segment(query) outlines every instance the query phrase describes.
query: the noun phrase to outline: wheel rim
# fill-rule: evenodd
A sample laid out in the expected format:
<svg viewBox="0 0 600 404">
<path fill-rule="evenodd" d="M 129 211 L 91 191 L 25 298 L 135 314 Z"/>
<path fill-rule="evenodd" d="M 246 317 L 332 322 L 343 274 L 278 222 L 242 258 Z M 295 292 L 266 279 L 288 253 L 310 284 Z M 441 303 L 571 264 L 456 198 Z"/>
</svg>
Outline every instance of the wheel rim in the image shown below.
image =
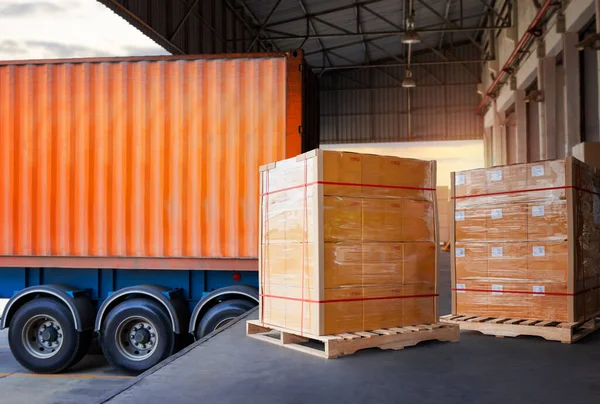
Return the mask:
<svg viewBox="0 0 600 404">
<path fill-rule="evenodd" d="M 230 317 L 222 320 L 215 326 L 215 330 L 218 330 L 222 328 L 228 324 L 236 318 L 234 317 Z"/>
<path fill-rule="evenodd" d="M 56 319 L 51 316 L 44 314 L 40 314 L 30 318 L 26 323 L 22 331 L 22 344 L 29 354 L 40 359 L 48 359 L 56 355 L 63 346 L 64 339 L 63 336 L 63 327 Z"/>
<path fill-rule="evenodd" d="M 159 338 L 154 325 L 151 321 L 144 317 L 140 316 L 132 316 L 122 321 L 119 325 L 115 336 L 116 340 L 116 345 L 121 355 L 133 361 L 142 361 L 152 356 L 159 342 Z"/>
</svg>

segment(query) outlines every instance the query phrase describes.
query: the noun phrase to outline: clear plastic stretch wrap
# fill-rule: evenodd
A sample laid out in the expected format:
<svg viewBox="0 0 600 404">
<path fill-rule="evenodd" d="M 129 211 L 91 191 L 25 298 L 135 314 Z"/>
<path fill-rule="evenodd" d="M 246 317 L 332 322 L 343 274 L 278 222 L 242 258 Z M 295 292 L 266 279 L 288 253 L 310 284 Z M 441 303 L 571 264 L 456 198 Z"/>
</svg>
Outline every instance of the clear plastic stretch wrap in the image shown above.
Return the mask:
<svg viewBox="0 0 600 404">
<path fill-rule="evenodd" d="M 316 150 L 294 158 L 275 163 L 261 168 L 261 253 L 260 257 L 261 319 L 265 324 L 277 326 L 307 335 L 323 335 L 399 326 L 431 323 L 436 321 L 436 257 L 435 162 L 362 154 Z"/>
<path fill-rule="evenodd" d="M 453 227 L 454 234 L 453 267 L 453 314 L 564 321 L 579 321 L 592 316 L 600 310 L 599 300 L 600 194 L 600 177 L 595 169 L 573 158 L 497 167 L 453 173 L 452 197 L 454 202 Z"/>
</svg>

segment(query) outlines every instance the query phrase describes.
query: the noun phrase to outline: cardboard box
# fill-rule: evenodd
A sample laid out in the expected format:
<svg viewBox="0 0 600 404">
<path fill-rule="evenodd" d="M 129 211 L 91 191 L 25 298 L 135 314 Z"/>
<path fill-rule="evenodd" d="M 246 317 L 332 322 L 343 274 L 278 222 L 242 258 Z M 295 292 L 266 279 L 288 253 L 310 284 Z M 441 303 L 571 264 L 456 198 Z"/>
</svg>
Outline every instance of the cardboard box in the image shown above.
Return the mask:
<svg viewBox="0 0 600 404">
<path fill-rule="evenodd" d="M 387 285 L 402 284 L 403 274 L 403 243 L 362 243 L 362 286 L 381 285 Z"/>
<path fill-rule="evenodd" d="M 525 241 L 518 243 L 487 243 L 487 257 L 488 279 L 501 282 L 517 282 L 523 280 L 528 279 L 528 245 Z"/>
<path fill-rule="evenodd" d="M 478 280 L 487 280 L 488 276 L 488 246 L 484 243 L 460 243 L 456 242 L 454 251 L 455 271 L 456 279 L 461 280 L 477 281 Z"/>
<path fill-rule="evenodd" d="M 486 241 L 491 242 L 498 242 L 511 241 L 515 242 L 522 241 L 527 241 L 527 204 L 503 204 L 495 205 L 485 209 L 486 219 Z"/>
<path fill-rule="evenodd" d="M 398 199 L 388 199 L 362 198 L 362 234 L 361 238 L 363 242 L 391 242 L 403 240 L 402 236 L 403 220 L 402 201 Z"/>
<path fill-rule="evenodd" d="M 487 240 L 487 217 L 490 213 L 489 210 L 483 207 L 473 208 L 462 208 L 458 206 L 455 209 L 453 221 L 455 234 L 455 238 L 456 242 L 481 241 Z"/>
<path fill-rule="evenodd" d="M 454 180 L 459 173 L 466 180 L 451 191 L 465 196 L 452 201 L 457 214 L 452 220 L 452 230 L 456 240 L 453 259 L 453 314 L 463 314 L 571 322 L 583 321 L 600 311 L 600 251 L 597 247 L 600 243 L 600 198 L 596 195 L 600 187 L 600 170 L 570 158 L 455 173 Z M 487 179 L 487 192 L 500 192 L 492 195 L 475 193 L 480 192 L 482 172 Z M 487 219 L 484 231 L 479 216 L 483 209 Z M 487 250 L 487 260 L 484 266 L 481 257 L 482 245 Z M 478 180 L 473 184 L 466 182 L 467 173 Z"/>
<path fill-rule="evenodd" d="M 430 269 L 435 267 L 436 253 L 437 248 L 434 242 L 430 243 L 402 243 L 403 252 L 402 257 L 403 266 L 402 279 L 402 284 L 421 284 L 425 283 L 430 284 L 434 284 L 436 280 L 435 272 Z"/>
<path fill-rule="evenodd" d="M 437 244 L 434 192 L 428 189 L 435 189 L 435 163 L 416 160 L 316 150 L 294 158 L 261 167 L 261 213 L 259 271 L 261 299 L 261 319 L 270 326 L 281 327 L 310 336 L 344 333 L 405 325 L 429 324 L 437 320 L 436 280 Z M 285 188 L 272 188 L 272 183 Z M 268 227 L 277 225 L 276 232 Z M 280 180 L 279 175 L 285 176 L 286 181 Z"/>
<path fill-rule="evenodd" d="M 433 202 L 427 201 L 416 201 L 403 199 L 401 202 L 402 210 L 402 231 L 401 240 L 406 242 L 423 241 L 428 242 L 434 240 L 435 224 L 434 207 Z"/>
<path fill-rule="evenodd" d="M 355 243 L 324 243 L 323 249 L 324 281 L 326 289 L 346 287 L 357 287 L 363 285 L 362 248 L 361 244 Z"/>
<path fill-rule="evenodd" d="M 336 152 L 327 153 L 327 158 L 323 160 L 323 181 L 327 183 L 323 185 L 323 195 L 348 196 L 358 196 L 362 195 L 362 164 L 363 155 L 355 153 Z M 338 184 L 347 184 L 345 185 L 336 185 Z"/>
<path fill-rule="evenodd" d="M 323 196 L 323 233 L 325 242 L 346 242 L 351 240 L 359 242 L 362 238 L 362 230 L 363 226 L 362 221 L 362 211 L 363 198 L 331 196 Z M 298 235 L 287 236 L 289 240 L 297 240 Z M 304 224 L 308 228 L 314 228 L 312 223 Z M 302 222 L 301 217 L 297 222 Z"/>
<path fill-rule="evenodd" d="M 567 221 L 567 202 L 563 200 L 554 200 L 550 201 L 541 201 L 528 204 L 527 225 L 527 240 L 532 241 L 548 241 L 553 240 L 562 241 L 566 240 L 568 236 Z"/>
</svg>

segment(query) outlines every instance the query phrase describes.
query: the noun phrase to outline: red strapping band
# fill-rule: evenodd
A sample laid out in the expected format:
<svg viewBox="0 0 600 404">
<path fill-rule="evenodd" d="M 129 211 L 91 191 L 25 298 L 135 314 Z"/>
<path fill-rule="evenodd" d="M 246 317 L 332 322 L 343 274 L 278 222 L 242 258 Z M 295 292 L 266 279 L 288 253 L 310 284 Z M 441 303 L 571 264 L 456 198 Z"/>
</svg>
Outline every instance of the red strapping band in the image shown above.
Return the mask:
<svg viewBox="0 0 600 404">
<path fill-rule="evenodd" d="M 517 190 L 498 192 L 482 194 L 467 195 L 459 196 L 455 196 L 451 199 L 461 199 L 481 197 L 490 196 L 496 196 L 498 195 L 513 194 L 531 192 L 547 191 L 565 189 L 575 189 L 584 192 L 600 196 L 600 193 L 585 189 L 575 186 L 561 186 L 557 187 L 551 187 L 541 188 L 522 190 Z"/>
<path fill-rule="evenodd" d="M 519 291 L 509 290 L 499 290 L 477 289 L 473 289 L 467 288 L 463 289 L 459 288 L 452 288 L 453 291 L 467 291 L 474 292 L 497 293 L 522 294 L 531 295 L 539 295 L 562 296 L 574 296 L 592 291 L 600 288 L 600 286 L 595 287 L 579 291 L 575 293 L 548 292 Z"/>
<path fill-rule="evenodd" d="M 343 182 L 320 181 L 316 181 L 307 183 L 289 187 L 271 191 L 261 194 L 262 196 L 286 191 L 319 184 L 326 185 L 351 186 L 358 186 L 375 188 L 394 189 L 416 190 L 427 191 L 436 191 L 436 188 L 426 188 L 403 186 L 382 185 L 374 184 L 349 183 Z"/>
<path fill-rule="evenodd" d="M 391 296 L 364 298 L 333 299 L 327 300 L 315 300 L 274 295 L 265 294 L 261 294 L 260 297 L 265 297 L 286 300 L 297 301 L 307 303 L 315 303 L 319 304 L 330 303 L 349 302 L 360 301 L 385 300 L 400 299 L 416 298 L 431 297 L 436 297 L 440 294 L 429 294 L 413 295 Z"/>
</svg>

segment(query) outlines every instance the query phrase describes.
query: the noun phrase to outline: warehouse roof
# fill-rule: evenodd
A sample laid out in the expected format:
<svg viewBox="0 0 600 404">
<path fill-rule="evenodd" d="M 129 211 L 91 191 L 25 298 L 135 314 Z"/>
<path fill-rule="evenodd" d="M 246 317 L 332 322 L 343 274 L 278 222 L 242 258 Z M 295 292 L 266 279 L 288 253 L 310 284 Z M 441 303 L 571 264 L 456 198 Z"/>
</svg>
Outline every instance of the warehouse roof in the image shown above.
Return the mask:
<svg viewBox="0 0 600 404">
<path fill-rule="evenodd" d="M 361 66 L 383 61 L 401 63 L 406 61 L 408 45 L 401 43 L 401 37 L 408 29 L 407 20 L 413 10 L 414 26 L 422 42 L 412 45 L 413 52 L 433 52 L 443 61 L 453 54 L 444 49 L 453 45 L 469 43 L 482 48 L 482 31 L 510 24 L 510 1 L 506 0 L 207 0 L 151 0 L 145 1 L 123 0 L 99 0 L 173 53 L 215 53 L 275 50 L 304 49 L 307 61 L 313 67 Z"/>
</svg>

